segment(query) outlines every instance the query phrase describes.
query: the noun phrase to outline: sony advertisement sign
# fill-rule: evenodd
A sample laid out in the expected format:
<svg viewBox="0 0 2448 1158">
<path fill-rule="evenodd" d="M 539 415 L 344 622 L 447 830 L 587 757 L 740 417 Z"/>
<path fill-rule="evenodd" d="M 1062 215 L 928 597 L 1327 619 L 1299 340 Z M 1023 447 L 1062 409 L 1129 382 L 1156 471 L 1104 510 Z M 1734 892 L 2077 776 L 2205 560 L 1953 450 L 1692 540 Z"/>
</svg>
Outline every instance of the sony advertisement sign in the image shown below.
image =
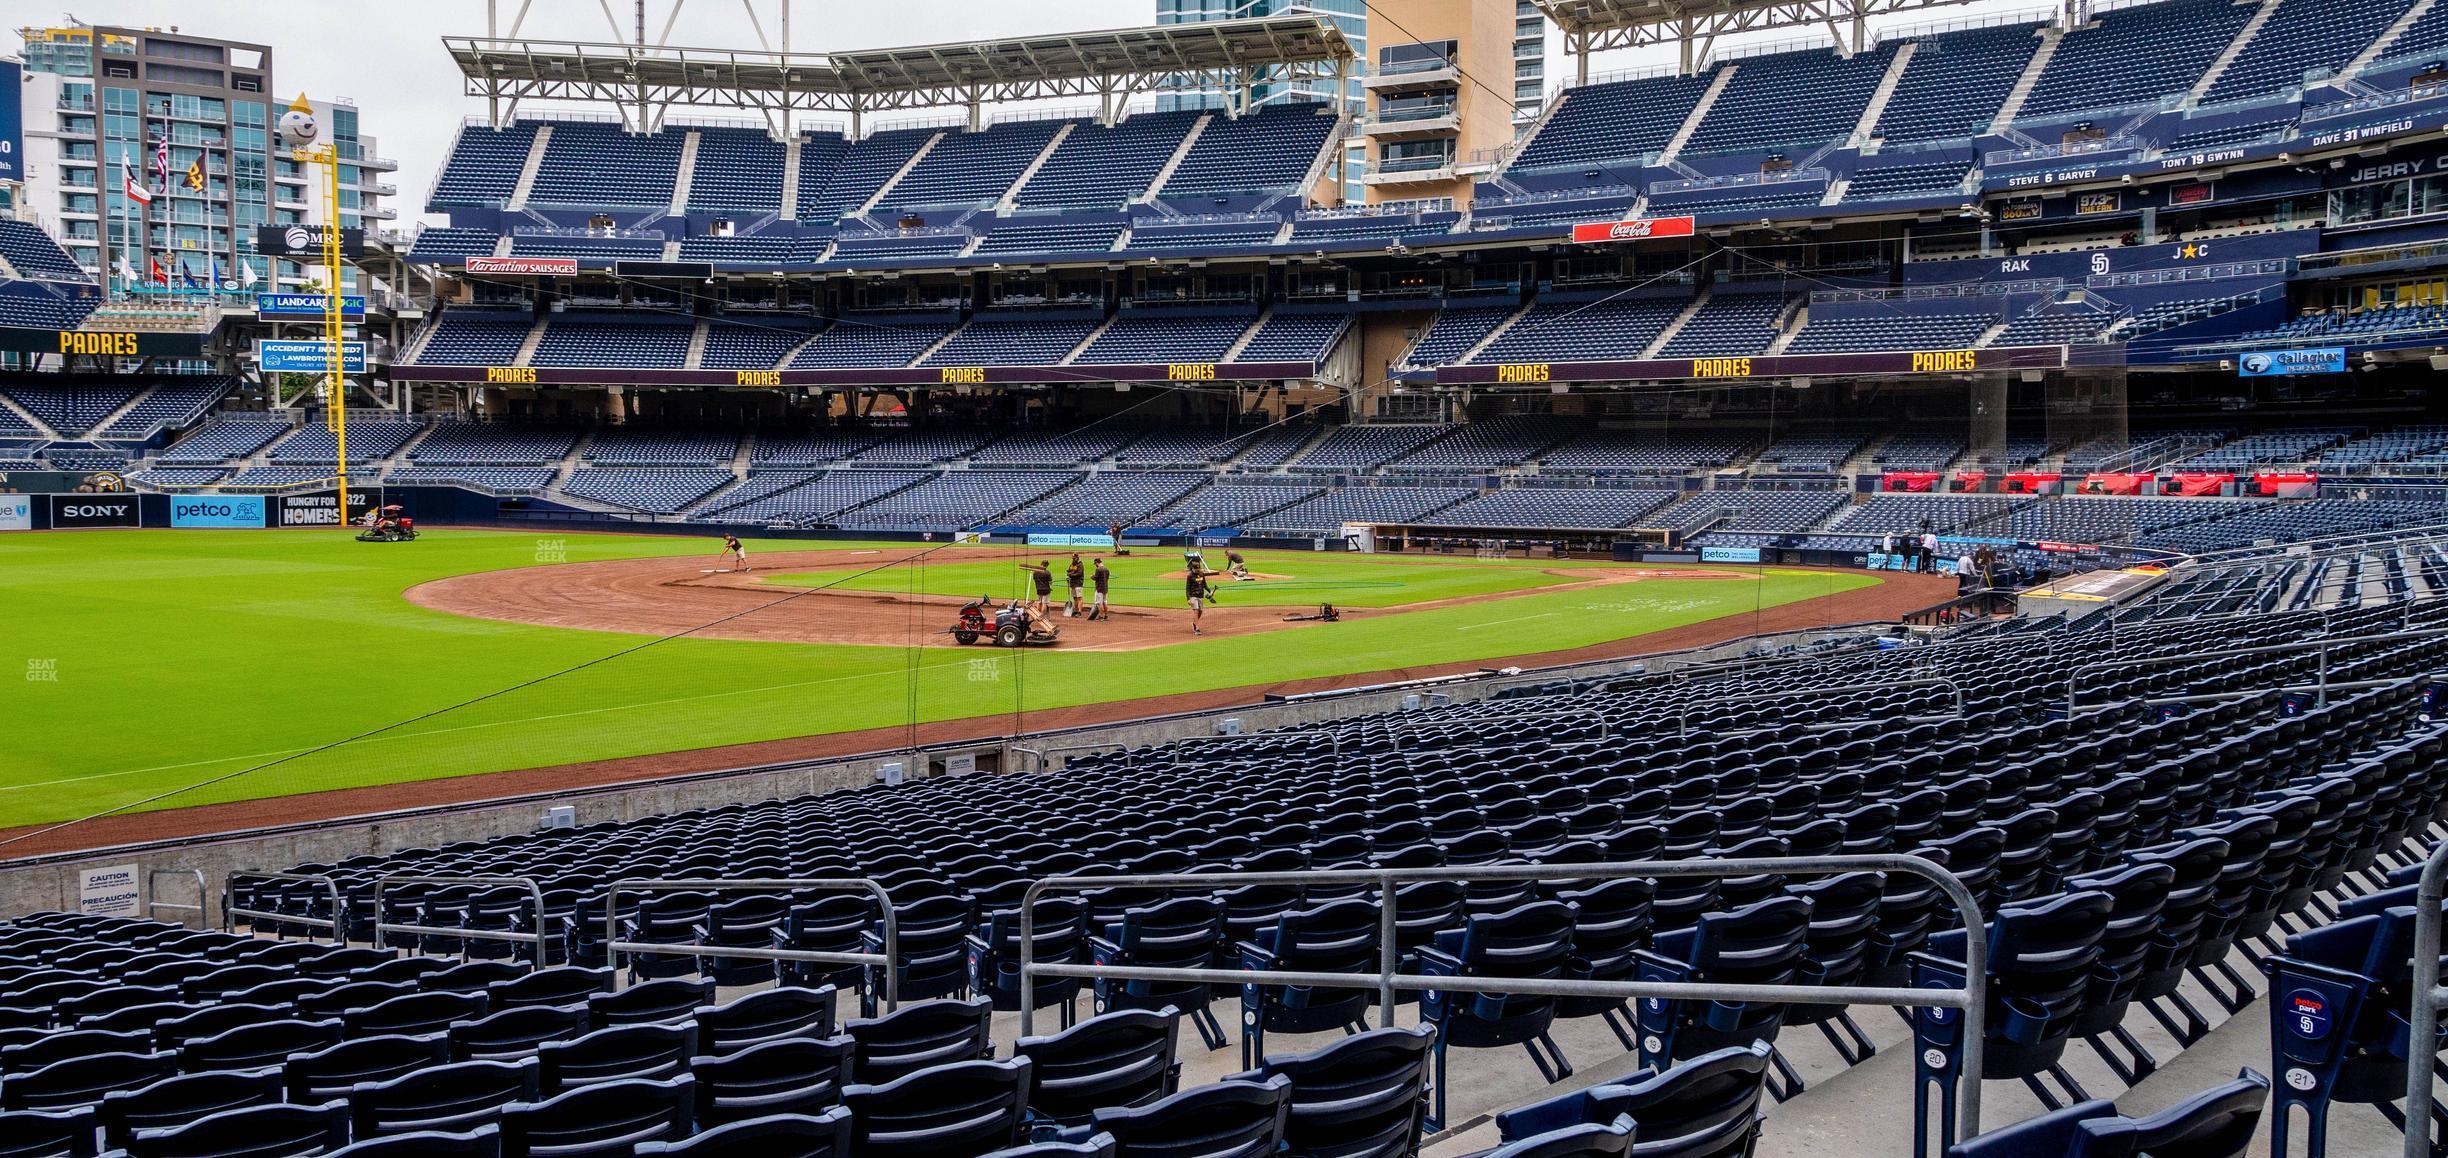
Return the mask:
<svg viewBox="0 0 2448 1158">
<path fill-rule="evenodd" d="M 138 497 L 133 494 L 67 494 L 49 496 L 51 526 L 56 529 L 135 527 L 140 525 Z"/>
</svg>

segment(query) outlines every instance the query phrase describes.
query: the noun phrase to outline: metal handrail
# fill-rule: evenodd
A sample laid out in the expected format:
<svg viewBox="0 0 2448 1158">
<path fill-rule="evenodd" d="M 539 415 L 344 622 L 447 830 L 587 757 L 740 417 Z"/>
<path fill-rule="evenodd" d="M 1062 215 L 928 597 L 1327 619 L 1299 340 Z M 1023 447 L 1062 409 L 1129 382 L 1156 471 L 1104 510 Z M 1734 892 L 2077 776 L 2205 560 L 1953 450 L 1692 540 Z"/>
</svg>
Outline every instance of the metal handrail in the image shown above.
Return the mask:
<svg viewBox="0 0 2448 1158">
<path fill-rule="evenodd" d="M 146 892 L 148 899 L 144 907 L 146 918 L 153 918 L 156 911 L 165 909 L 197 913 L 197 928 L 205 928 L 209 899 L 209 891 L 205 873 L 196 869 L 156 869 L 149 870 L 146 876 Z M 192 905 L 161 901 L 153 898 L 154 891 L 153 882 L 166 875 L 193 878 L 196 889 L 196 903 Z"/>
<path fill-rule="evenodd" d="M 222 909 L 222 928 L 224 932 L 233 931 L 233 918 L 240 917 L 265 919 L 327 929 L 335 946 L 345 944 L 345 932 L 341 925 L 342 894 L 338 881 L 327 874 L 308 874 L 262 870 L 251 870 L 229 873 L 224 879 L 224 893 Z M 242 878 L 307 883 L 319 883 L 331 893 L 333 918 L 328 919 L 249 909 L 236 908 L 231 903 L 234 882 Z"/>
<path fill-rule="evenodd" d="M 2186 660 L 2202 660 L 2312 651 L 2318 656 L 2316 688 L 2330 687 L 2328 677 L 2330 649 L 2336 645 L 2362 643 L 2381 643 L 2448 636 L 2448 627 L 2374 635 L 2338 637 L 2262 646 L 2183 653 Z M 2171 657 L 2155 656 L 2100 661 L 2075 667 L 2068 676 L 2066 711 L 2069 718 L 2075 714 L 2079 682 L 2086 673 L 2158 662 Z M 2318 702 L 2325 703 L 2327 694 L 2323 691 Z"/>
<path fill-rule="evenodd" d="M 1554 720 L 1560 717 L 1576 717 L 1594 721 L 1600 725 L 1603 734 L 1610 733 L 1615 726 L 1602 711 L 1583 705 L 1573 706 L 1569 705 L 1549 710 L 1499 712 L 1477 715 L 1461 715 L 1421 718 L 1397 714 L 1394 718 L 1374 721 L 1390 729 L 1409 728 L 1468 726 L 1484 723 L 1519 722 L 1533 720 Z"/>
<path fill-rule="evenodd" d="M 386 933 L 395 932 L 485 940 L 527 942 L 536 947 L 529 964 L 531 971 L 544 967 L 546 908 L 540 885 L 532 877 L 492 876 L 414 876 L 400 875 L 377 878 L 373 895 L 374 945 L 377 949 L 388 949 Z M 403 885 L 477 886 L 490 885 L 524 886 L 530 894 L 536 916 L 532 933 L 438 927 L 398 923 L 384 923 L 383 894 L 393 884 Z"/>
<path fill-rule="evenodd" d="M 1677 706 L 1679 738 L 1689 739 L 1689 722 L 1693 706 L 1787 698 L 1802 695 L 1823 695 L 1900 689 L 1922 686 L 1940 686 L 1952 691 L 1955 705 L 1955 720 L 1967 716 L 1965 695 L 1959 684 L 1952 679 L 1931 676 L 1899 680 L 1830 687 L 1797 686 L 1783 689 L 1766 689 L 1732 695 L 1684 701 Z"/>
<path fill-rule="evenodd" d="M 1020 1035 L 1033 1035 L 1037 977 L 1377 989 L 1382 1025 L 1395 1024 L 1397 991 L 1437 991 L 1635 999 L 1650 998 L 1832 1005 L 1867 1004 L 1957 1009 L 1964 1014 L 1963 1073 L 1983 1073 L 1987 987 L 1986 933 L 1979 903 L 1959 880 L 1930 860 L 1907 854 L 1813 857 L 1719 859 L 1551 865 L 1536 864 L 1255 873 L 1064 876 L 1035 880 L 1021 898 L 1018 936 Z M 1929 880 L 1948 896 L 1965 928 L 1966 982 L 1962 989 L 1732 984 L 1475 977 L 1429 977 L 1399 973 L 1397 885 L 1422 881 L 1453 882 L 1620 879 L 1638 877 L 1736 877 L 1770 873 L 1820 875 L 1857 871 L 1901 872 Z M 1035 961 L 1037 901 L 1049 890 L 1194 888 L 1208 891 L 1247 885 L 1297 886 L 1375 884 L 1380 912 L 1378 974 L 1040 964 Z M 1966 1137 L 1980 1133 L 1980 1080 L 1969 1080 L 1960 1090 L 1960 1122 Z M 1925 1100 L 1916 1084 L 1915 1107 Z"/>
<path fill-rule="evenodd" d="M 1052 767 L 1051 757 L 1060 754 L 1095 751 L 1118 750 L 1123 753 L 1123 766 L 1128 769 L 1131 765 L 1130 748 L 1126 743 L 1115 741 L 1099 743 L 1040 748 L 1013 746 L 1011 751 L 1031 757 L 1035 764 L 1033 771 L 1046 771 Z"/>
<path fill-rule="evenodd" d="M 611 882 L 606 891 L 603 948 L 607 961 L 620 952 L 696 957 L 757 959 L 835 964 L 883 965 L 885 1009 L 899 1008 L 899 945 L 897 917 L 889 894 L 878 882 L 867 878 L 755 878 L 712 880 L 625 878 Z M 673 945 L 648 942 L 627 942 L 618 939 L 618 902 L 623 892 L 717 892 L 774 890 L 807 891 L 864 891 L 876 898 L 884 942 L 882 954 L 719 946 Z"/>
<path fill-rule="evenodd" d="M 2429 1043 L 2436 1040 L 2442 1004 L 2448 1002 L 2448 992 L 2439 985 L 2443 898 L 2448 898 L 2448 843 L 2442 843 L 2427 856 L 2417 887 L 2415 923 L 2412 936 L 2411 1055 L 2406 1081 L 2407 1107 L 2427 1107 L 2430 1103 L 2435 1079 Z M 2418 1112 L 2408 1118 L 2404 1139 L 2403 1158 L 2430 1158 L 2430 1115 Z"/>
</svg>

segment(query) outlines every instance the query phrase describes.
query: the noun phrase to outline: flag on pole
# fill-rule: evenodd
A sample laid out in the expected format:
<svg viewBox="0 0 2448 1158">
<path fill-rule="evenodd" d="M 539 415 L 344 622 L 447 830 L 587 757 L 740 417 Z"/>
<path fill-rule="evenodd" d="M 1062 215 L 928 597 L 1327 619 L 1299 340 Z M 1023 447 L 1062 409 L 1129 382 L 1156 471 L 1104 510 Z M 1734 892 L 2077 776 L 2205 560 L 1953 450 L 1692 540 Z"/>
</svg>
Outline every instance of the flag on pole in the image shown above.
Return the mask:
<svg viewBox="0 0 2448 1158">
<path fill-rule="evenodd" d="M 116 272 L 123 282 L 131 285 L 139 281 L 139 276 L 123 251 L 117 258 Z"/>
<path fill-rule="evenodd" d="M 205 173 L 200 156 L 197 160 L 193 161 L 187 171 L 185 177 L 186 183 L 191 190 L 202 193 L 206 188 L 206 180 Z"/>
<path fill-rule="evenodd" d="M 169 285 L 169 278 L 158 257 L 148 257 L 149 280 L 160 283 L 165 286 Z"/>
<path fill-rule="evenodd" d="M 207 283 L 207 288 L 217 291 L 221 288 L 222 282 L 218 264 L 217 254 L 208 256 Z"/>
<path fill-rule="evenodd" d="M 154 161 L 153 166 L 158 178 L 159 187 L 166 191 L 168 187 L 169 177 L 170 157 L 167 125 L 157 133 Z"/>
<path fill-rule="evenodd" d="M 252 289 L 259 279 L 250 262 L 241 261 L 240 281 L 243 288 Z"/>
<path fill-rule="evenodd" d="M 134 175 L 132 157 L 123 149 L 122 164 L 124 193 L 128 199 L 140 206 L 149 206 L 153 199 L 153 194 L 140 183 Z"/>
</svg>

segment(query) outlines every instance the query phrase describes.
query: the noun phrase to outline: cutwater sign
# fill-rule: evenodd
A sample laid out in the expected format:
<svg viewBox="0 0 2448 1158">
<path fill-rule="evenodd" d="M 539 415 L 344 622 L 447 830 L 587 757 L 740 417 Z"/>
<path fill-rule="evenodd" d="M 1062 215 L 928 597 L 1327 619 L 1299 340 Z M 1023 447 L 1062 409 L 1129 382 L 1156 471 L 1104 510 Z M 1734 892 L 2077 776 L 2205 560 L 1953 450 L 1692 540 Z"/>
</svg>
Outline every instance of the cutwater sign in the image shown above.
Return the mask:
<svg viewBox="0 0 2448 1158">
<path fill-rule="evenodd" d="M 2300 350 L 2251 352 L 2240 356 L 2237 365 L 2239 377 L 2279 376 L 2342 373 L 2346 371 L 2346 352 L 2343 346 Z"/>
<path fill-rule="evenodd" d="M 260 340 L 257 351 L 260 369 L 267 373 L 297 373 L 320 374 L 327 372 L 326 342 L 318 340 Z M 357 374 L 366 373 L 366 344 L 362 341 L 346 341 L 342 343 L 343 372 Z"/>
<path fill-rule="evenodd" d="M 175 495 L 171 497 L 171 525 L 175 528 L 259 529 L 265 527 L 265 498 L 259 495 Z"/>
<path fill-rule="evenodd" d="M 287 293 L 257 294 L 257 312 L 259 317 L 267 319 L 297 319 L 320 320 L 325 317 L 326 296 L 317 294 Z M 345 295 L 339 298 L 343 321 L 361 322 L 365 313 L 365 299 L 359 295 Z"/>
</svg>

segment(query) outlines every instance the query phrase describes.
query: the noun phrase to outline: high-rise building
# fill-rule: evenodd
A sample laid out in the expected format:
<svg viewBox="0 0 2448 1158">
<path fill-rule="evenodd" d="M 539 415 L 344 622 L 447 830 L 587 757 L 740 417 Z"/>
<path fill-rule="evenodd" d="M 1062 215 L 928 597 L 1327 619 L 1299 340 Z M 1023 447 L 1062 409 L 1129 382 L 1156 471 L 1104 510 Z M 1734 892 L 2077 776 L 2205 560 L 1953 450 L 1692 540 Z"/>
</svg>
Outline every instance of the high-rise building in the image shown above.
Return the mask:
<svg viewBox="0 0 2448 1158">
<path fill-rule="evenodd" d="M 1523 125 L 1536 118 L 1544 103 L 1546 40 L 1548 21 L 1532 0 L 1517 0 L 1513 49 L 1514 71 L 1514 121 Z"/>
<path fill-rule="evenodd" d="M 1292 100 L 1340 101 L 1345 115 L 1357 118 L 1365 112 L 1366 96 L 1359 79 L 1366 70 L 1368 33 L 1367 0 L 1156 0 L 1156 24 L 1163 25 L 1213 22 L 1303 14 L 1327 17 L 1340 29 L 1360 60 L 1338 95 L 1331 78 L 1289 78 L 1277 82 L 1262 81 L 1250 88 L 1252 102 L 1260 105 Z M 1158 110 L 1224 108 L 1226 95 L 1187 80 L 1158 90 Z M 1348 203 L 1361 201 L 1367 153 L 1356 137 L 1346 141 L 1344 159 L 1344 198 Z"/>
<path fill-rule="evenodd" d="M 174 281 L 204 278 L 217 269 L 227 282 L 252 267 L 260 289 L 295 287 L 318 275 L 306 264 L 256 253 L 258 226 L 324 223 L 322 201 L 309 176 L 276 141 L 276 120 L 287 103 L 274 83 L 272 47 L 164 30 L 73 25 L 19 30 L 25 45 L 26 198 L 20 211 L 45 224 L 87 271 L 103 277 L 125 266 L 145 275 L 156 261 Z M 361 134 L 357 109 L 345 100 L 313 101 L 318 119 L 342 156 L 339 216 L 343 226 L 362 226 L 396 217 L 381 201 L 395 192 L 384 178 L 397 164 L 375 154 L 373 139 Z M 130 175 L 154 196 L 147 207 L 125 194 Z M 342 278 L 344 287 L 355 288 L 353 271 Z"/>
</svg>

